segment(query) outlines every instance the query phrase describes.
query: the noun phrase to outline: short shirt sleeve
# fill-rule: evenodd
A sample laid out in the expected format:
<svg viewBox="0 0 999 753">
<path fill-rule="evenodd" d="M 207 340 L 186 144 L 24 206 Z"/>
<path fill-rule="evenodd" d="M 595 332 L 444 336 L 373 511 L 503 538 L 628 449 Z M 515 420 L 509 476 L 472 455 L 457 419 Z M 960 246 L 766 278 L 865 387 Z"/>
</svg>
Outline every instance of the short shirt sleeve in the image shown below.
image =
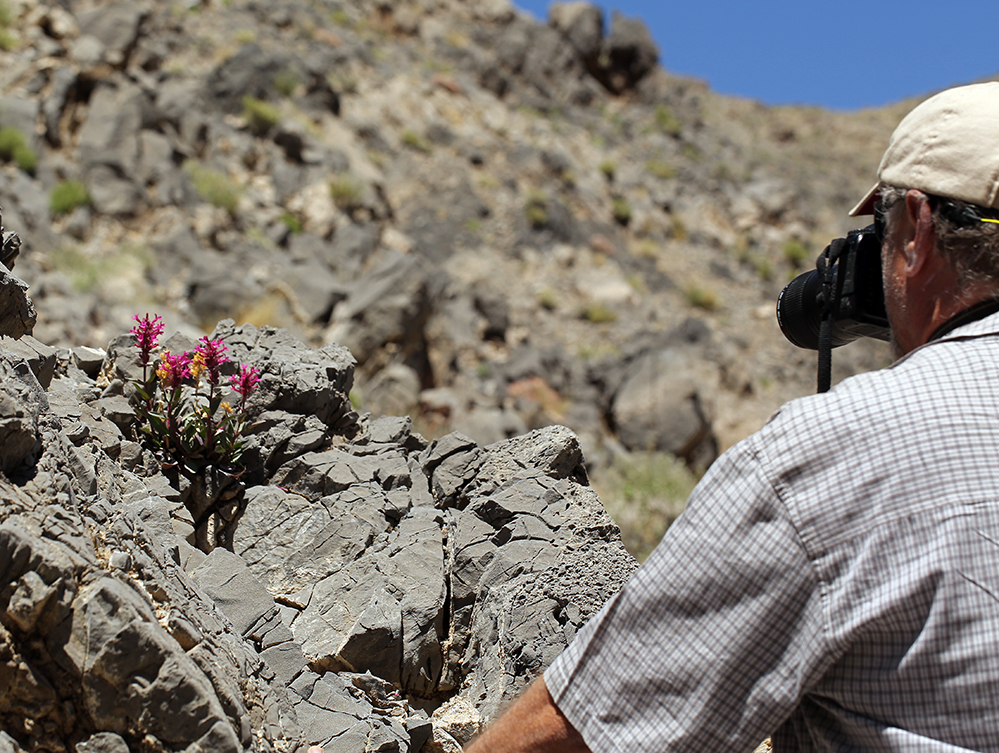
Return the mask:
<svg viewBox="0 0 999 753">
<path fill-rule="evenodd" d="M 695 490 L 683 515 L 675 522 L 648 561 L 581 631 L 570 647 L 549 668 L 544 678 L 556 703 L 594 751 L 687 751 L 750 750 L 790 716 L 810 684 L 823 670 L 824 640 L 821 593 L 798 535 L 762 467 L 751 437 L 718 459 Z"/>
</svg>

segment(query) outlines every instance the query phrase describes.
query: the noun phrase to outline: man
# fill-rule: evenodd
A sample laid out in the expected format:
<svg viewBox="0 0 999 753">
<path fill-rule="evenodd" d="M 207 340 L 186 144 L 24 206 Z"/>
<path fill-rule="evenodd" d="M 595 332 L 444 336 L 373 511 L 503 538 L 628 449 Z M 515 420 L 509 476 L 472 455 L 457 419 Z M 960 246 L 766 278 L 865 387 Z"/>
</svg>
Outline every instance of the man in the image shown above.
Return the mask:
<svg viewBox="0 0 999 753">
<path fill-rule="evenodd" d="M 711 467 L 655 553 L 518 702 L 473 744 L 468 753 L 519 751 L 748 751 L 770 734 L 775 751 L 999 751 L 999 210 L 999 82 L 948 90 L 927 100 L 899 123 L 879 168 L 879 182 L 851 214 L 875 214 L 881 236 L 883 281 L 898 361 L 887 369 L 847 379 L 830 392 L 792 401 L 776 413 L 764 428 L 727 452 Z"/>
</svg>

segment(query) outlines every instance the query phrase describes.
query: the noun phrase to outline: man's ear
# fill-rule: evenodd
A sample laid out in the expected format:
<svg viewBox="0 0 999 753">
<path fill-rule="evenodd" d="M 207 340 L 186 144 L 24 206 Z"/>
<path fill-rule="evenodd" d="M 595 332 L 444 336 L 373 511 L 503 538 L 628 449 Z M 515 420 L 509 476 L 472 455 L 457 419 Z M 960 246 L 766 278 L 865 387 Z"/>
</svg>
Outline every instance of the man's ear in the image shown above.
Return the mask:
<svg viewBox="0 0 999 753">
<path fill-rule="evenodd" d="M 905 198 L 905 207 L 908 221 L 913 229 L 911 237 L 906 240 L 901 249 L 906 261 L 906 272 L 910 277 L 918 274 L 925 266 L 940 258 L 936 251 L 936 234 L 932 216 L 932 210 L 927 196 L 919 190 L 909 190 Z"/>
</svg>

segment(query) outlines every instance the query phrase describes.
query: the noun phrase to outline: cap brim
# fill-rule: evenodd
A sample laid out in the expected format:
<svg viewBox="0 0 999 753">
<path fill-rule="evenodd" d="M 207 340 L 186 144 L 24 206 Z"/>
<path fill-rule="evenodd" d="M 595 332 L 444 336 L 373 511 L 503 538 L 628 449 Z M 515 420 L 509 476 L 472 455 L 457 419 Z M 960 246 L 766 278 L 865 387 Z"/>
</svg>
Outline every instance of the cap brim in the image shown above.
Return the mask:
<svg viewBox="0 0 999 753">
<path fill-rule="evenodd" d="M 873 186 L 860 202 L 849 212 L 849 216 L 858 216 L 873 215 L 874 211 L 874 205 L 877 199 L 878 190 L 882 187 L 880 182 Z"/>
</svg>

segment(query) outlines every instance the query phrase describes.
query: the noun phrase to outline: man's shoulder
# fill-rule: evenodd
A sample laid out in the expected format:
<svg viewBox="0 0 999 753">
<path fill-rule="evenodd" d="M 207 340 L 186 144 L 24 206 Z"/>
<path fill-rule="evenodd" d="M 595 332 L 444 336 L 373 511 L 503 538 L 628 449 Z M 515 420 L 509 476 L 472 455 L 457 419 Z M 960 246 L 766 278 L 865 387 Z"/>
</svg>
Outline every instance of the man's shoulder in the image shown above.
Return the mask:
<svg viewBox="0 0 999 753">
<path fill-rule="evenodd" d="M 818 422 L 827 423 L 846 422 L 854 426 L 862 420 L 885 420 L 898 413 L 902 423 L 919 417 L 913 407 L 967 400 L 968 395 L 985 391 L 999 399 L 999 380 L 982 381 L 981 374 L 999 369 L 999 314 L 991 326 L 985 323 L 960 329 L 951 337 L 925 345 L 892 364 L 878 370 L 858 374 L 843 380 L 827 393 L 812 395 L 790 401 L 775 412 L 764 429 L 772 432 L 783 423 L 802 423 L 806 429 Z"/>
<path fill-rule="evenodd" d="M 941 341 L 924 347 L 886 368 L 846 379 L 829 392 L 793 400 L 782 407 L 761 430 L 745 441 L 742 451 L 750 454 L 765 479 L 803 528 L 830 530 L 842 522 L 842 531 L 852 531 L 859 519 L 869 521 L 886 514 L 965 496 L 971 488 L 999 495 L 999 481 L 991 463 L 981 459 L 994 457 L 999 448 L 999 422 L 989 417 L 999 415 L 999 337 Z"/>
</svg>

